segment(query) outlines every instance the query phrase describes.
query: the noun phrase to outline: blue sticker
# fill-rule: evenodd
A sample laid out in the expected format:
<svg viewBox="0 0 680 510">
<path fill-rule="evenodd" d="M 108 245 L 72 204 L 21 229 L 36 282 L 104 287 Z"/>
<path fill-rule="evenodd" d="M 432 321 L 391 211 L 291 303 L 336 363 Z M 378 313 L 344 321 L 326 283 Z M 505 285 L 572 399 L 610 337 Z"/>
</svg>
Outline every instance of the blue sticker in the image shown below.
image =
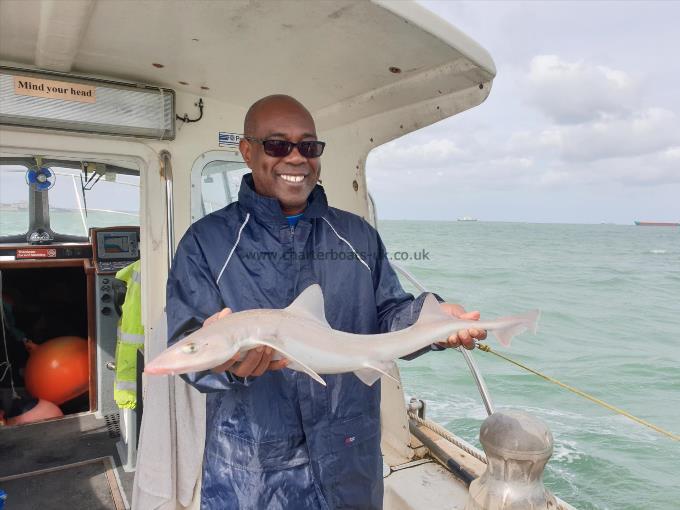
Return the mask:
<svg viewBox="0 0 680 510">
<path fill-rule="evenodd" d="M 218 143 L 219 147 L 237 148 L 241 139 L 241 135 L 236 133 L 222 132 L 218 132 Z"/>
</svg>

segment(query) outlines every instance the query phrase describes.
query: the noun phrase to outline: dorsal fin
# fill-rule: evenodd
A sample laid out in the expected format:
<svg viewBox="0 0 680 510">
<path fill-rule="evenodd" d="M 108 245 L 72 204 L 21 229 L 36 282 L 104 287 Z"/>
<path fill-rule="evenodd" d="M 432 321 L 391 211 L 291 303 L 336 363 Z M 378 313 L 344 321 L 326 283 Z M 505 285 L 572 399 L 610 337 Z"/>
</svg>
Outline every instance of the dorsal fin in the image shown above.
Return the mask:
<svg viewBox="0 0 680 510">
<path fill-rule="evenodd" d="M 325 316 L 324 303 L 324 299 L 321 287 L 317 284 L 312 284 L 303 291 L 285 310 L 291 314 L 315 320 L 329 327 L 330 327 Z"/>
<path fill-rule="evenodd" d="M 423 303 L 420 314 L 416 323 L 425 323 L 444 320 L 450 320 L 453 318 L 442 310 L 438 301 L 433 294 L 428 294 Z"/>
</svg>

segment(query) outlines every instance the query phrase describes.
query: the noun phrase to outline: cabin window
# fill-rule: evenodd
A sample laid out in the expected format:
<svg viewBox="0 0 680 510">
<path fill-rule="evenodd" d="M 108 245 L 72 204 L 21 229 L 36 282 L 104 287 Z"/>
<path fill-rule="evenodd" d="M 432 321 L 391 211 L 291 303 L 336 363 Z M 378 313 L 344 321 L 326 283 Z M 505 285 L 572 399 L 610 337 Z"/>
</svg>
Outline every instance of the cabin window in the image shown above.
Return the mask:
<svg viewBox="0 0 680 510">
<path fill-rule="evenodd" d="M 197 163 L 192 170 L 192 223 L 204 216 L 220 209 L 237 200 L 240 186 L 243 175 L 251 171 L 240 158 L 232 153 L 226 153 L 214 150 L 213 154 L 207 153 Z"/>
<path fill-rule="evenodd" d="M 28 241 L 33 242 L 37 232 L 46 237 L 40 241 L 67 242 L 87 239 L 89 227 L 139 225 L 139 206 L 140 200 L 138 171 L 131 169 L 102 164 L 20 157 L 16 158 L 1 158 L 0 163 L 0 242 L 22 243 Z M 85 167 L 89 168 L 88 172 L 82 171 Z"/>
<path fill-rule="evenodd" d="M 0 237 L 14 236 L 19 235 L 26 234 L 29 228 L 28 199 L 25 177 L 27 168 L 20 165 L 14 165 L 0 164 Z"/>
</svg>

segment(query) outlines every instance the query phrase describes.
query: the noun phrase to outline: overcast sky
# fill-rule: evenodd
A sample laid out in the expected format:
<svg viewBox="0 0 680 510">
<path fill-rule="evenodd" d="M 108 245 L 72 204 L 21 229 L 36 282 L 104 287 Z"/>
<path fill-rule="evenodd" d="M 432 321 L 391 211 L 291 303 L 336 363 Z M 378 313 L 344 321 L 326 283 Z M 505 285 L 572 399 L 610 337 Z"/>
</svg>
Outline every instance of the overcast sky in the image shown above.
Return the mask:
<svg viewBox="0 0 680 510">
<path fill-rule="evenodd" d="M 441 0 L 420 2 L 473 38 L 491 53 L 498 71 L 489 98 L 480 106 L 399 139 L 371 152 L 367 165 L 368 182 L 381 219 L 454 219 L 467 215 L 484 220 L 579 223 L 611 222 L 629 224 L 635 219 L 680 221 L 680 2 L 450 2 Z"/>
</svg>

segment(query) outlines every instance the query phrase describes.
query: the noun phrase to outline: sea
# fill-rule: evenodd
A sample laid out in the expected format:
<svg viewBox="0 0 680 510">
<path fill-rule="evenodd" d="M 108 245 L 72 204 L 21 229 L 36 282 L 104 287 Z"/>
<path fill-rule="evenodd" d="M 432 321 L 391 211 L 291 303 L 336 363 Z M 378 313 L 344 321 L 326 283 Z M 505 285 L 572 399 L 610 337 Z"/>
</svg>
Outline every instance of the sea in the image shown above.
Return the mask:
<svg viewBox="0 0 680 510">
<path fill-rule="evenodd" d="M 606 224 L 588 225 L 512 223 L 472 221 L 434 222 L 412 221 L 380 221 L 379 230 L 389 254 L 431 291 L 470 310 L 478 310 L 488 319 L 538 308 L 541 312 L 538 334 L 517 336 L 508 349 L 489 336 L 487 343 L 501 353 L 676 434 L 680 434 L 680 228 Z M 576 508 L 606 510 L 680 510 L 680 444 L 487 353 L 477 350 L 472 353 L 486 381 L 496 409 L 521 409 L 545 421 L 554 436 L 554 452 L 545 471 L 545 486 Z M 479 428 L 487 413 L 462 355 L 454 350 L 429 354 L 399 364 L 406 398 L 416 397 L 427 402 L 427 416 L 479 448 Z"/>
</svg>

